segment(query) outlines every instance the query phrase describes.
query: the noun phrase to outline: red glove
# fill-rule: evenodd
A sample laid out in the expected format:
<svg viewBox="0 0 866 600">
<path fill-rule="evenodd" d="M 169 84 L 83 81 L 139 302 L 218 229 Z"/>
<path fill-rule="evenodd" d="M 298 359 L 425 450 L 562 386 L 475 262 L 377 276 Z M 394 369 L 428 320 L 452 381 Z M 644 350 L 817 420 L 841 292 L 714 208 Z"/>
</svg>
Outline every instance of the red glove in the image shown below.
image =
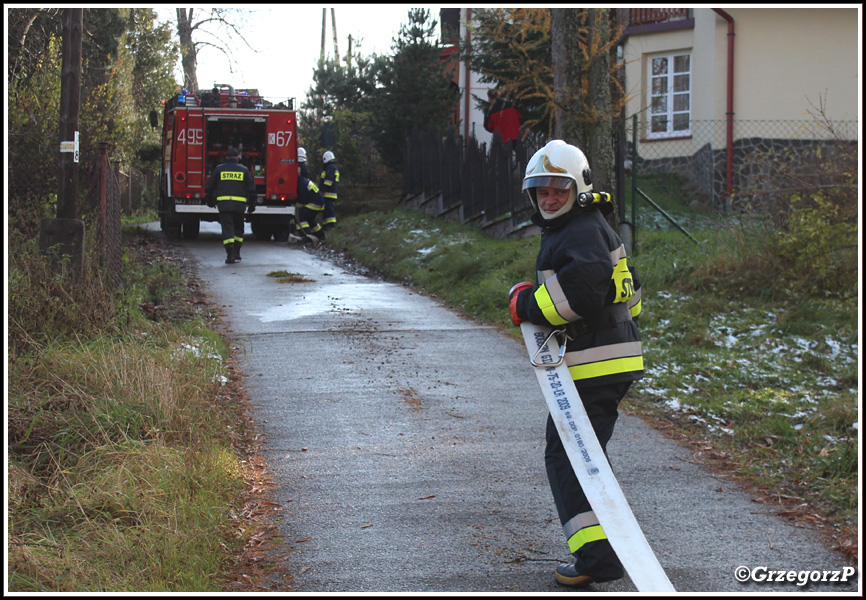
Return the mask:
<svg viewBox="0 0 866 600">
<path fill-rule="evenodd" d="M 524 321 L 517 316 L 516 307 L 517 300 L 520 292 L 524 289 L 530 288 L 535 285 L 531 282 L 526 281 L 515 285 L 511 288 L 508 295 L 509 299 L 510 311 L 512 322 L 515 326 L 519 326 Z"/>
</svg>

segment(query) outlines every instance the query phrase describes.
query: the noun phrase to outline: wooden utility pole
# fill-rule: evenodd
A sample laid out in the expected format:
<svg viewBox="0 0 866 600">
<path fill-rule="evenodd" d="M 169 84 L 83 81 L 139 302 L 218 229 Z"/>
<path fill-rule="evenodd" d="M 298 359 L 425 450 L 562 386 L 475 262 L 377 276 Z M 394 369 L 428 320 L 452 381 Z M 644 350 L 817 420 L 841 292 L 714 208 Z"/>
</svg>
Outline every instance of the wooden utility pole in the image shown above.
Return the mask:
<svg viewBox="0 0 866 600">
<path fill-rule="evenodd" d="M 321 39 L 320 61 L 320 65 L 323 65 L 325 60 L 325 49 L 326 31 L 326 27 L 327 19 L 326 21 L 327 9 L 323 8 Z"/>
<path fill-rule="evenodd" d="M 68 257 L 69 271 L 73 278 L 80 278 L 83 274 L 85 229 L 83 220 L 78 219 L 78 186 L 80 90 L 83 22 L 83 8 L 64 8 L 62 19 L 62 55 L 59 133 L 58 186 L 57 218 L 45 218 L 40 222 L 39 242 L 40 250 L 50 257 L 55 268 L 59 270 L 66 270 L 64 257 Z"/>
<path fill-rule="evenodd" d="M 335 14 L 335 9 L 331 7 L 332 31 L 333 40 L 334 48 L 334 58 L 337 63 L 339 63 L 338 39 L 337 34 Z"/>
<path fill-rule="evenodd" d="M 78 147 L 82 45 L 83 8 L 65 8 L 63 13 L 62 63 L 61 82 L 60 117 L 59 126 L 60 146 L 58 180 L 58 195 L 57 218 L 73 219 L 77 217 L 78 169 L 79 156 Z"/>
</svg>

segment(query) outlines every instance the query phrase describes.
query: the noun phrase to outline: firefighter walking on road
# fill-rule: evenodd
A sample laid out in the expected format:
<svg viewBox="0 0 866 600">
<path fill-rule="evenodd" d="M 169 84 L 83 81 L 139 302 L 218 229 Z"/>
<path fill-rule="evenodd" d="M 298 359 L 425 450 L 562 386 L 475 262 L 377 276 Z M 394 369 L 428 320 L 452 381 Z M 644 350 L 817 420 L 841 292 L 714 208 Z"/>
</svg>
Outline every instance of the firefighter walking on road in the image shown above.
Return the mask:
<svg viewBox="0 0 866 600">
<path fill-rule="evenodd" d="M 527 165 L 523 188 L 534 211 L 531 220 L 542 229 L 540 247 L 536 262 L 537 281 L 516 284 L 509 293 L 510 314 L 515 326 L 524 321 L 553 328 L 564 328 L 567 338 L 565 360 L 602 449 L 611 438 L 618 415 L 618 405 L 634 381 L 642 378 L 644 369 L 637 317 L 640 311 L 640 281 L 628 263 L 626 249 L 620 237 L 603 217 L 613 210 L 609 194 L 593 191 L 589 164 L 581 149 L 556 139 L 534 154 Z M 545 461 L 552 494 L 574 564 L 561 564 L 553 575 L 559 584 L 570 587 L 584 587 L 592 583 L 620 579 L 625 571 L 613 550 L 577 478 L 551 416 L 547 420 Z"/>
<path fill-rule="evenodd" d="M 323 170 L 320 176 L 320 183 L 325 205 L 322 217 L 323 217 L 322 225 L 325 231 L 328 231 L 336 226 L 337 221 L 335 211 L 335 205 L 338 198 L 338 189 L 340 178 L 340 174 L 334 154 L 330 151 L 326 151 L 323 155 Z"/>
<path fill-rule="evenodd" d="M 244 216 L 246 212 L 253 213 L 255 209 L 256 193 L 254 178 L 247 167 L 239 163 L 239 150 L 234 147 L 229 147 L 226 154 L 226 161 L 217 166 L 211 174 L 206 185 L 205 190 L 207 205 L 218 209 L 223 241 L 227 256 L 225 263 L 232 264 L 241 260 L 240 254 L 244 233 Z"/>
</svg>

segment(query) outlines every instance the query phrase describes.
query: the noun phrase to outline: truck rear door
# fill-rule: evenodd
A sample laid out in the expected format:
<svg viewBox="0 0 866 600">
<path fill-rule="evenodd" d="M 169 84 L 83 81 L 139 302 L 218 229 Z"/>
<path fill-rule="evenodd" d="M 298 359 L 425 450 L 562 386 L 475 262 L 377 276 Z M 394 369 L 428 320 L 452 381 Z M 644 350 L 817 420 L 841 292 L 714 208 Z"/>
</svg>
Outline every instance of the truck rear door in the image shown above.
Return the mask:
<svg viewBox="0 0 866 600">
<path fill-rule="evenodd" d="M 204 197 L 204 119 L 202 110 L 188 109 L 178 109 L 175 114 L 175 137 L 173 141 L 172 182 L 175 197 L 179 199 L 194 198 L 200 199 Z"/>
<path fill-rule="evenodd" d="M 298 174 L 297 151 L 297 131 L 296 114 L 292 111 L 281 111 L 277 110 L 270 112 L 268 119 L 267 139 L 266 186 L 265 203 L 292 201 L 297 197 L 297 180 Z"/>
</svg>

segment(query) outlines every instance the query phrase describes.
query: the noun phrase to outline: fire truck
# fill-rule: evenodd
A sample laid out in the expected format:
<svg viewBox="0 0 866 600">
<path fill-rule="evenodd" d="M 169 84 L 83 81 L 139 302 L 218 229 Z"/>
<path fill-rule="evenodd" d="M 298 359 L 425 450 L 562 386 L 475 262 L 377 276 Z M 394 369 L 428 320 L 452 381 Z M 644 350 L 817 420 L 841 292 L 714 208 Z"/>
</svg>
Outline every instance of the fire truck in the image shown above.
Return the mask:
<svg viewBox="0 0 866 600">
<path fill-rule="evenodd" d="M 250 169 L 255 181 L 257 199 L 254 213 L 245 215 L 254 237 L 263 240 L 286 241 L 293 226 L 298 174 L 297 151 L 297 122 L 292 99 L 275 105 L 261 97 L 256 89 L 235 89 L 229 85 L 222 84 L 196 93 L 181 92 L 164 103 L 159 211 L 161 230 L 171 239 L 197 239 L 202 221 L 218 221 L 218 210 L 206 206 L 205 187 L 210 174 L 225 158 L 229 145 L 240 151 L 239 162 Z"/>
</svg>

